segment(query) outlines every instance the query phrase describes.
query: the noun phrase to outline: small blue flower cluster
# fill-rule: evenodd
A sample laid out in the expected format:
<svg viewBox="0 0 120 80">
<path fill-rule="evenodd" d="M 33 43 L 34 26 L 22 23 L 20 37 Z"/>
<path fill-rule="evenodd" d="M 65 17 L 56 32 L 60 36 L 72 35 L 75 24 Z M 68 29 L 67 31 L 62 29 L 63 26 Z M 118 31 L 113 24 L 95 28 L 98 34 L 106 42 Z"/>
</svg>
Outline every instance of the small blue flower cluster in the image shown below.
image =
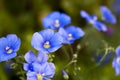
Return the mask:
<svg viewBox="0 0 120 80">
<path fill-rule="evenodd" d="M 33 34 L 31 43 L 34 48 L 39 52 L 37 57 L 34 55 L 32 51 L 30 51 L 25 55 L 25 59 L 27 63 L 24 63 L 24 70 L 28 71 L 27 74 L 27 80 L 48 80 L 54 76 L 55 71 L 55 67 L 53 63 L 51 63 L 47 62 L 48 59 L 47 54 L 52 53 L 50 52 L 54 52 L 63 46 L 61 45 L 64 44 L 70 44 L 74 42 L 75 40 L 80 38 L 84 36 L 84 31 L 80 28 L 74 26 L 70 26 L 66 28 L 63 28 L 67 25 L 71 23 L 71 18 L 67 15 L 63 13 L 57 12 L 53 12 L 49 14 L 44 18 L 43 17 L 43 22 L 42 22 L 45 29 L 45 30 L 40 31 Z"/>
<path fill-rule="evenodd" d="M 106 32 L 108 28 L 107 27 L 103 22 L 99 21 L 96 15 L 94 14 L 95 15 L 90 15 L 83 10 L 80 12 L 80 14 L 81 16 L 86 19 L 87 22 L 93 25 L 93 27 L 100 31 Z M 101 6 L 100 9 L 103 20 L 112 24 L 115 24 L 116 23 L 116 19 L 114 15 L 112 13 L 107 7 L 103 6 Z"/>
<path fill-rule="evenodd" d="M 44 27 L 47 28 L 47 29 L 37 32 L 34 33 L 32 37 L 32 42 L 31 40 L 32 47 L 33 47 L 38 51 L 38 55 L 36 56 L 31 50 L 26 53 L 24 57 L 26 62 L 28 62 L 23 65 L 25 71 L 27 71 L 27 80 L 49 80 L 54 76 L 55 72 L 55 67 L 53 63 L 52 62 L 48 62 L 48 58 L 49 59 L 47 54 L 52 53 L 50 52 L 54 52 L 63 46 L 61 45 L 64 44 L 72 44 L 75 40 L 80 38 L 84 36 L 84 32 L 81 28 L 73 26 L 68 26 L 70 27 L 65 28 L 65 26 L 71 23 L 71 18 L 67 15 L 63 13 L 57 12 L 52 12 L 52 13 L 48 15 L 44 18 L 43 17 L 43 22 L 42 22 Z M 6 61 L 15 57 L 16 57 L 17 54 L 16 53 L 19 49 L 21 42 L 21 40 L 14 34 L 8 34 L 6 38 L 4 37 L 0 38 L 0 62 L 5 61 Z"/>
<path fill-rule="evenodd" d="M 57 32 L 62 38 L 62 43 L 67 44 L 72 44 L 74 41 L 75 40 L 80 38 L 84 36 L 85 33 L 84 32 L 80 27 L 78 27 L 71 25 L 67 27 L 64 27 L 70 24 L 71 22 L 71 18 L 67 15 L 63 13 L 57 12 L 58 11 L 54 12 L 53 12 L 48 15 L 44 18 L 43 19 L 42 23 L 45 29 L 46 28 L 53 29 L 54 30 L 58 30 L 58 32 Z M 46 32 L 48 32 L 47 30 Z M 53 44 L 52 42 L 51 44 Z"/>
<path fill-rule="evenodd" d="M 27 80 L 50 80 L 50 78 L 52 78 L 54 76 L 55 72 L 55 67 L 53 63 L 49 62 L 47 62 L 48 58 L 48 55 L 42 52 L 39 52 L 37 56 L 35 56 L 35 55 L 32 51 L 28 51 L 25 55 L 24 57 L 27 63 L 24 63 L 24 70 L 27 71 Z"/>
</svg>

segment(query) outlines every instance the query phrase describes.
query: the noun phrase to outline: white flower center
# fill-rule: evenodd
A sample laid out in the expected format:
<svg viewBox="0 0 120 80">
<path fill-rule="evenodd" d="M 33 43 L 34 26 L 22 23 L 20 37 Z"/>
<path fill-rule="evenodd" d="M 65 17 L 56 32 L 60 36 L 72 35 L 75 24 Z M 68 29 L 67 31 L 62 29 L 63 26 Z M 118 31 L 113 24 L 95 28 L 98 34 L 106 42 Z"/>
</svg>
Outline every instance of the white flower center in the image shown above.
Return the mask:
<svg viewBox="0 0 120 80">
<path fill-rule="evenodd" d="M 60 25 L 60 21 L 57 19 L 56 18 L 54 25 L 58 28 Z"/>
<path fill-rule="evenodd" d="M 7 52 L 7 54 L 11 54 L 13 51 L 8 45 L 5 49 Z"/>
<path fill-rule="evenodd" d="M 68 34 L 68 35 L 67 39 L 70 40 L 72 39 L 72 34 Z"/>
<path fill-rule="evenodd" d="M 48 49 L 49 47 L 50 49 L 50 45 L 49 41 L 46 41 L 44 44 L 44 48 Z"/>
</svg>

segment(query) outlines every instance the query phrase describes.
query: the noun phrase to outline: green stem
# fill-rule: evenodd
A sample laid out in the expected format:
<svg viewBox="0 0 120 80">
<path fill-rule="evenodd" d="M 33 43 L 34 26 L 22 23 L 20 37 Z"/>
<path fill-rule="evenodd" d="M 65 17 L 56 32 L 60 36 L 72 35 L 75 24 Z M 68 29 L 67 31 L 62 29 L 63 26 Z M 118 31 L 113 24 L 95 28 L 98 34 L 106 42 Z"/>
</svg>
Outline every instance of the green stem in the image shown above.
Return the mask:
<svg viewBox="0 0 120 80">
<path fill-rule="evenodd" d="M 62 48 L 62 49 L 67 57 L 70 58 L 68 54 L 69 54 L 64 45 Z"/>
</svg>

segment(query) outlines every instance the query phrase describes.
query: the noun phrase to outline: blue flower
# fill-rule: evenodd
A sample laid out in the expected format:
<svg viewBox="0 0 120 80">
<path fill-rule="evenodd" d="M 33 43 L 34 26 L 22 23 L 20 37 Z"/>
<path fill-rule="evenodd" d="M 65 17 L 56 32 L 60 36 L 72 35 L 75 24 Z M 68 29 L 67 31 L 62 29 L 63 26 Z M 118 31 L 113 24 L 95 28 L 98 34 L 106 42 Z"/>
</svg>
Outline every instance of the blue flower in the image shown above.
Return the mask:
<svg viewBox="0 0 120 80">
<path fill-rule="evenodd" d="M 116 75 L 120 74 L 120 47 L 119 45 L 116 49 L 116 56 L 113 60 L 112 65 L 114 69 L 115 67 Z"/>
<path fill-rule="evenodd" d="M 23 65 L 24 69 L 24 70 L 29 71 L 34 71 L 34 66 L 32 66 L 36 63 L 41 64 L 45 64 L 43 63 L 47 62 L 48 58 L 48 55 L 42 52 L 39 52 L 37 56 L 36 56 L 31 50 L 27 52 L 24 57 L 27 63 L 24 63 L 24 67 Z"/>
<path fill-rule="evenodd" d="M 115 17 L 109 9 L 105 6 L 101 6 L 100 8 L 103 19 L 107 22 L 114 24 L 116 23 L 116 18 Z"/>
<path fill-rule="evenodd" d="M 49 63 L 47 62 L 43 64 L 37 64 L 39 63 L 34 64 L 34 68 L 35 70 L 33 72 L 29 71 L 27 73 L 27 80 L 50 80 L 50 78 L 52 78 L 54 76 L 55 72 L 55 67 L 53 63 Z"/>
<path fill-rule="evenodd" d="M 42 23 L 45 28 L 50 28 L 55 30 L 59 28 L 60 27 L 64 27 L 66 25 L 71 23 L 71 18 L 67 15 L 63 13 L 57 12 L 53 12 L 49 14 L 44 18 L 43 17 Z"/>
<path fill-rule="evenodd" d="M 38 32 L 34 33 L 32 38 L 32 42 L 31 42 L 33 47 L 39 51 L 41 51 L 45 53 L 53 52 L 59 49 L 62 45 L 63 40 L 61 36 L 60 37 L 59 33 L 55 32 L 54 31 L 50 29 L 48 29 Z"/>
<path fill-rule="evenodd" d="M 93 27 L 100 31 L 106 32 L 107 30 L 107 26 L 103 23 L 97 20 L 97 16 L 95 15 L 90 16 L 89 14 L 82 10 L 80 13 L 81 16 L 86 19 L 87 22 L 93 25 Z"/>
<path fill-rule="evenodd" d="M 74 26 L 70 26 L 64 29 L 62 28 L 59 29 L 59 33 L 63 38 L 63 43 L 70 44 L 72 44 L 74 41 L 75 40 L 80 38 L 84 36 L 85 33 L 84 32 L 82 29 Z"/>
<path fill-rule="evenodd" d="M 17 54 L 16 53 L 19 49 L 21 42 L 19 38 L 14 34 L 10 34 L 5 37 L 0 38 L 0 62 L 9 60 L 10 59 L 16 57 Z"/>
<path fill-rule="evenodd" d="M 93 24 L 97 21 L 97 16 L 96 15 L 92 15 L 92 16 L 88 14 L 88 13 L 83 10 L 81 12 L 80 10 L 80 15 L 84 18 L 85 18 L 88 23 Z"/>
</svg>

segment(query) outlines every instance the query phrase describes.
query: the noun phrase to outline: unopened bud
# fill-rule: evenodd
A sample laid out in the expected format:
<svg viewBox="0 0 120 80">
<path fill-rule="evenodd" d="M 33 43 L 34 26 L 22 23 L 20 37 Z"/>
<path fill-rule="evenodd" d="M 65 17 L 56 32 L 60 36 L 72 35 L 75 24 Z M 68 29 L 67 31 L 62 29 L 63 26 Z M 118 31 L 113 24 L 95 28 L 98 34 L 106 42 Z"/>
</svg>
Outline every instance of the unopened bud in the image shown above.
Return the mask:
<svg viewBox="0 0 120 80">
<path fill-rule="evenodd" d="M 62 70 L 63 78 L 66 80 L 70 79 L 69 78 L 68 73 L 67 75 L 66 71 Z"/>
</svg>

